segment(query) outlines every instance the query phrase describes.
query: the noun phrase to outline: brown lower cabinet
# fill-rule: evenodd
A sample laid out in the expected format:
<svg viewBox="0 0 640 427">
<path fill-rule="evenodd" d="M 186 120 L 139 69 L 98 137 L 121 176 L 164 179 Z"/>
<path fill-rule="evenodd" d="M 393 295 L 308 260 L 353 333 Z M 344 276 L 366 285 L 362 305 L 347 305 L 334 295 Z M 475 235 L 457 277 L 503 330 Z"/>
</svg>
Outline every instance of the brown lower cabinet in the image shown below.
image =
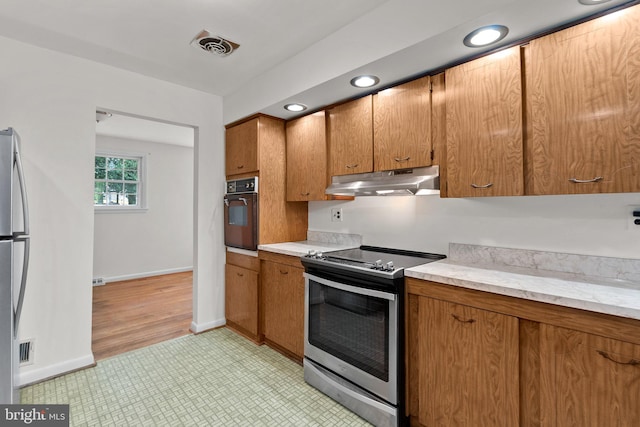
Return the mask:
<svg viewBox="0 0 640 427">
<path fill-rule="evenodd" d="M 265 252 L 261 252 L 261 304 L 262 332 L 264 336 L 264 342 L 301 363 L 304 353 L 304 270 L 298 257 L 284 255 Z"/>
<path fill-rule="evenodd" d="M 236 253 L 228 252 L 225 268 L 225 314 L 227 326 L 256 342 L 260 342 L 259 331 L 258 303 L 259 291 L 259 262 L 258 258 Z"/>
<path fill-rule="evenodd" d="M 407 412 L 413 426 L 509 426 L 580 427 L 613 426 L 628 427 L 640 425 L 640 321 L 526 300 L 409 278 L 407 282 Z"/>
<path fill-rule="evenodd" d="M 541 360 L 540 371 L 542 384 L 547 385 L 542 389 L 541 400 L 542 426 L 586 426 L 590 427 L 603 426 L 640 426 L 640 345 L 544 324 L 540 326 Z"/>
</svg>

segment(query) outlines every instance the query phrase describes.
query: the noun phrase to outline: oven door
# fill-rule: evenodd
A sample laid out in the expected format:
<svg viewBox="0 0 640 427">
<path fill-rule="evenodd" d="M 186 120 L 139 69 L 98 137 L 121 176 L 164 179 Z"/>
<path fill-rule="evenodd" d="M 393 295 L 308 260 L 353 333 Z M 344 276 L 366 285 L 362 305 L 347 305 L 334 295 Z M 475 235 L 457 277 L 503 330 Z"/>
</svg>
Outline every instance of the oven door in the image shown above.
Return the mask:
<svg viewBox="0 0 640 427">
<path fill-rule="evenodd" d="M 225 245 L 248 250 L 257 250 L 258 238 L 258 193 L 247 193 L 245 194 L 229 194 L 224 196 L 224 227 Z"/>
<path fill-rule="evenodd" d="M 305 273 L 305 357 L 394 405 L 398 404 L 398 368 L 398 295 L 337 282 Z"/>
</svg>

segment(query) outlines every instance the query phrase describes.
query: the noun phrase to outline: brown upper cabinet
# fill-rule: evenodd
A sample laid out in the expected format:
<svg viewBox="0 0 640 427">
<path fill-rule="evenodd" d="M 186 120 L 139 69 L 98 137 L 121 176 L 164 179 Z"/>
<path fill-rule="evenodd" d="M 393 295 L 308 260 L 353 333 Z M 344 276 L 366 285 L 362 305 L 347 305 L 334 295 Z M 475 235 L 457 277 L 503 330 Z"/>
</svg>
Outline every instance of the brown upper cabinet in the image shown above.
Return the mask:
<svg viewBox="0 0 640 427">
<path fill-rule="evenodd" d="M 430 75 L 379 92 L 373 96 L 374 131 L 374 170 L 380 171 L 428 166 L 432 164 L 431 121 Z"/>
<path fill-rule="evenodd" d="M 259 171 L 258 141 L 259 135 L 260 118 L 256 117 L 248 121 L 235 126 L 231 127 L 226 130 L 226 176 Z"/>
<path fill-rule="evenodd" d="M 326 110 L 329 157 L 328 167 L 330 176 L 364 173 L 373 171 L 373 111 L 372 94 L 364 97 L 335 106 Z"/>
<path fill-rule="evenodd" d="M 519 47 L 513 47 L 452 68 L 445 71 L 446 87 L 447 191 L 449 197 L 510 196 L 524 194 L 522 82 L 521 75 L 521 53 Z"/>
<path fill-rule="evenodd" d="M 289 203 L 286 199 L 286 140 L 284 120 L 264 115 L 259 115 L 248 120 L 229 124 L 226 130 L 226 176 L 233 178 L 241 178 L 254 175 L 259 177 L 258 245 L 282 242 L 305 240 L 308 226 L 307 203 Z"/>
<path fill-rule="evenodd" d="M 326 142 L 325 111 L 312 114 L 286 122 L 287 189 L 286 187 L 287 201 L 310 201 L 325 200 L 325 190 L 327 186 L 327 151 Z"/>
<path fill-rule="evenodd" d="M 533 40 L 526 53 L 527 96 L 531 139 L 528 154 L 532 162 L 527 194 L 554 194 L 640 192 L 640 60 L 640 7 L 636 6 Z"/>
</svg>

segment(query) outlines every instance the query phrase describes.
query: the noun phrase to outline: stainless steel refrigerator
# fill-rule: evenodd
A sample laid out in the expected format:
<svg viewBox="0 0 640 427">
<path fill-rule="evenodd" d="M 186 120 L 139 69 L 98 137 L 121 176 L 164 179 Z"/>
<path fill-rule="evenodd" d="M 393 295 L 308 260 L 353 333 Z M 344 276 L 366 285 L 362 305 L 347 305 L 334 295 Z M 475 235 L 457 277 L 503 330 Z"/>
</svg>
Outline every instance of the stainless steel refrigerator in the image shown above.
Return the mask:
<svg viewBox="0 0 640 427">
<path fill-rule="evenodd" d="M 29 233 L 28 208 L 20 150 L 20 140 L 18 134 L 10 128 L 5 130 L 0 130 L 0 404 L 12 404 L 19 403 L 19 391 L 17 383 L 19 360 L 19 346 L 17 334 L 25 289 L 29 257 Z"/>
</svg>

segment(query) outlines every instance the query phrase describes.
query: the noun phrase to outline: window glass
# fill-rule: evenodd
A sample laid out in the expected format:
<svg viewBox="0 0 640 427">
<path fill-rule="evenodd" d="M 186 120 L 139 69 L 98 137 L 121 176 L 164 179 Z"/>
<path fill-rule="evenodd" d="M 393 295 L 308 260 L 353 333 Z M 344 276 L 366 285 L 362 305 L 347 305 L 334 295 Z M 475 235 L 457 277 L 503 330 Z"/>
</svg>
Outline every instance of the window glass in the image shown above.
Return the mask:
<svg viewBox="0 0 640 427">
<path fill-rule="evenodd" d="M 141 169 L 143 158 L 139 157 L 110 155 L 95 155 L 94 186 L 94 206 L 99 207 L 140 207 L 140 196 L 142 188 L 141 175 Z"/>
</svg>

